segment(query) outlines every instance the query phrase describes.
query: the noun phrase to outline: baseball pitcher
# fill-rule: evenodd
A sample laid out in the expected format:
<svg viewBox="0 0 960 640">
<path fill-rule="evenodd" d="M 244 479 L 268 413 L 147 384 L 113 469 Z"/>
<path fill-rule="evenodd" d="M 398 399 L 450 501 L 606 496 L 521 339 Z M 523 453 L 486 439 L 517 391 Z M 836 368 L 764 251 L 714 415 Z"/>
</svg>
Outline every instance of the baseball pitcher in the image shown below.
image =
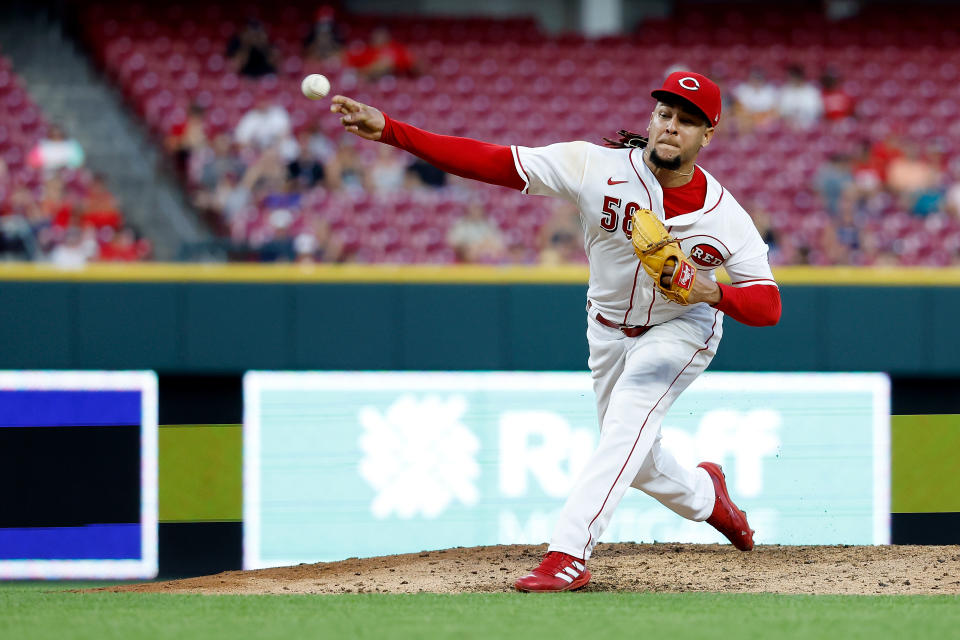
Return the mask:
<svg viewBox="0 0 960 640">
<path fill-rule="evenodd" d="M 715 179 L 695 162 L 701 149 L 711 144 L 721 113 L 721 92 L 715 83 L 699 73 L 682 71 L 671 74 L 652 95 L 656 102 L 644 136 L 624 130 L 604 147 L 579 140 L 536 148 L 496 145 L 465 138 L 437 135 L 392 119 L 377 109 L 337 95 L 330 106 L 348 132 L 409 151 L 441 169 L 460 176 L 539 195 L 561 198 L 579 207 L 590 274 L 586 305 L 589 366 L 593 377 L 601 435 L 597 448 L 589 457 L 566 502 L 543 561 L 531 573 L 516 580 L 517 590 L 541 592 L 575 590 L 591 580 L 586 565 L 600 536 L 629 486 L 642 490 L 684 518 L 710 523 L 743 552 L 753 549 L 753 533 L 743 512 L 731 501 L 720 466 L 709 461 L 687 469 L 660 445 L 660 423 L 677 396 L 709 365 L 720 342 L 725 315 L 752 326 L 776 325 L 781 313 L 780 295 L 767 260 L 767 248 L 745 210 Z M 723 265 L 732 285 L 717 284 L 714 270 Z"/>
</svg>

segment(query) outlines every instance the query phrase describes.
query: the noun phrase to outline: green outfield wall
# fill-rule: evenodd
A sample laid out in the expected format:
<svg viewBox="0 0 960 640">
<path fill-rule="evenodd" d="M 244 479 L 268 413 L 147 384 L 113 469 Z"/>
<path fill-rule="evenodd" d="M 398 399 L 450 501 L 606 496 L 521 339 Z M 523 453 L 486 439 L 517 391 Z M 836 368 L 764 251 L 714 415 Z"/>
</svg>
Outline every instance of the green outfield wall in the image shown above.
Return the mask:
<svg viewBox="0 0 960 640">
<path fill-rule="evenodd" d="M 281 276 L 269 270 L 226 271 L 191 265 L 168 272 L 132 267 L 128 270 L 73 274 L 0 269 L 0 335 L 5 336 L 0 368 L 142 369 L 193 374 L 239 374 L 248 369 L 487 370 L 583 370 L 586 362 L 585 313 L 586 272 L 582 269 L 546 272 L 490 269 L 460 273 L 455 269 L 421 272 L 377 271 L 282 271 Z M 928 275 L 916 285 L 867 277 L 833 283 L 828 274 L 818 280 L 782 278 L 783 318 L 774 328 L 750 328 L 729 320 L 712 370 L 759 371 L 883 371 L 902 376 L 960 376 L 960 344 L 954 327 L 960 314 L 960 286 L 947 286 Z"/>
</svg>

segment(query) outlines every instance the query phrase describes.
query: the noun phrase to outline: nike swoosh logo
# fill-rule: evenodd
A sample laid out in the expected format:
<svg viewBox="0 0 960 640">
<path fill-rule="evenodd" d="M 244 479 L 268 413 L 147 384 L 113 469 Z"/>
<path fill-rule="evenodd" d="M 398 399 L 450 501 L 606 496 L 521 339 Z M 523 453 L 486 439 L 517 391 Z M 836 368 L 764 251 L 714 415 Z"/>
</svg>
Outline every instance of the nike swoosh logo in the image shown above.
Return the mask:
<svg viewBox="0 0 960 640">
<path fill-rule="evenodd" d="M 609 177 L 607 183 L 608 185 L 612 186 L 625 183 L 629 181 L 628 180 L 616 181 L 614 181 L 612 177 Z"/>
</svg>

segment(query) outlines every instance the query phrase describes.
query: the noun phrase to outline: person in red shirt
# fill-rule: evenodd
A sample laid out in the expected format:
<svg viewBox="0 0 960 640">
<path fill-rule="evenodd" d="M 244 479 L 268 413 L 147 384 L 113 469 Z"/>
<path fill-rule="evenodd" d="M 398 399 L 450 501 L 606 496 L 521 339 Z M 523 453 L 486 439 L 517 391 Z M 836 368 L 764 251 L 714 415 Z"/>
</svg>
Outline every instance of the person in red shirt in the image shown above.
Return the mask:
<svg viewBox="0 0 960 640">
<path fill-rule="evenodd" d="M 95 228 L 110 227 L 117 229 L 122 225 L 122 217 L 115 199 L 108 189 L 102 176 L 96 175 L 91 185 L 84 206 L 81 222 L 81 226 L 91 226 Z"/>
<path fill-rule="evenodd" d="M 409 75 L 415 72 L 415 61 L 413 55 L 405 45 L 394 40 L 388 30 L 384 27 L 379 27 L 372 32 L 369 44 L 361 44 L 351 47 L 346 59 L 346 63 L 359 71 L 368 78 L 373 79 L 388 75 Z"/>
<path fill-rule="evenodd" d="M 113 234 L 109 241 L 101 245 L 99 260 L 102 261 L 125 262 L 137 261 L 142 257 L 141 253 L 141 249 L 138 245 L 133 229 L 125 228 Z"/>
<path fill-rule="evenodd" d="M 824 108 L 824 118 L 829 121 L 841 120 L 855 115 L 855 103 L 852 97 L 841 88 L 838 77 L 828 72 L 821 77 L 821 91 Z"/>
</svg>

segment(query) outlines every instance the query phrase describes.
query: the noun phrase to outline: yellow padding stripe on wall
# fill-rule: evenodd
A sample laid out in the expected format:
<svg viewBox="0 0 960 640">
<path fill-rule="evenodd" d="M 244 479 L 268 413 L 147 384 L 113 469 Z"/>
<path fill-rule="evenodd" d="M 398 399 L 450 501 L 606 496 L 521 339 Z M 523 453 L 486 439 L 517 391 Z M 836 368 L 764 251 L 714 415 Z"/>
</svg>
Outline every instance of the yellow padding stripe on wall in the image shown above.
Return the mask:
<svg viewBox="0 0 960 640">
<path fill-rule="evenodd" d="M 0 281 L 125 282 L 228 282 L 251 283 L 383 283 L 544 284 L 586 284 L 589 274 L 588 267 L 579 265 L 552 266 L 422 265 L 399 266 L 387 265 L 322 264 L 318 265 L 233 263 L 229 264 L 177 263 L 92 264 L 80 269 L 63 269 L 40 263 L 0 263 Z M 900 286 L 960 286 L 960 268 L 918 268 L 896 267 L 862 268 L 846 267 L 781 267 L 773 270 L 778 283 L 789 285 Z M 729 281 L 725 273 L 720 271 L 720 281 Z"/>
</svg>

